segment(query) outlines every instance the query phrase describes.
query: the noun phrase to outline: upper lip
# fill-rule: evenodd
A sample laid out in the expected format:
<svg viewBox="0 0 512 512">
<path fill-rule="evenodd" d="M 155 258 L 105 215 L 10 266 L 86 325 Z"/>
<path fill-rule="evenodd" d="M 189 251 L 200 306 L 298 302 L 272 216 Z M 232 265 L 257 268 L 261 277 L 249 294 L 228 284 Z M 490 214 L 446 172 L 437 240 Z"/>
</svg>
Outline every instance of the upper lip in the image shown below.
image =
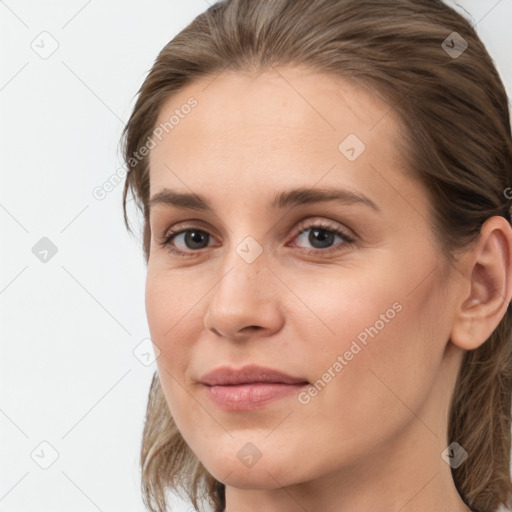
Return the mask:
<svg viewBox="0 0 512 512">
<path fill-rule="evenodd" d="M 272 383 L 295 384 L 308 383 L 304 378 L 294 377 L 278 370 L 266 367 L 255 365 L 249 365 L 238 369 L 233 368 L 226 366 L 220 367 L 204 375 L 200 378 L 200 382 L 209 386 L 220 385 L 231 385 L 255 383 L 261 382 Z"/>
</svg>

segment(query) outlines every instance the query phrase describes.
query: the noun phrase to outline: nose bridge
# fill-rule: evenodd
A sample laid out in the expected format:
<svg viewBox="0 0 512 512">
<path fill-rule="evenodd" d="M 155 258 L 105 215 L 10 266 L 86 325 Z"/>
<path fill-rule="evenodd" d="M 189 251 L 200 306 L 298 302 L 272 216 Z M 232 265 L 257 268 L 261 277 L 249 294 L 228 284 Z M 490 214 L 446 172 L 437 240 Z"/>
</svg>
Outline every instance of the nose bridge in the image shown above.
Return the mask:
<svg viewBox="0 0 512 512">
<path fill-rule="evenodd" d="M 250 326 L 269 327 L 276 319 L 275 290 L 271 290 L 270 273 L 265 268 L 268 262 L 262 246 L 252 237 L 246 237 L 233 247 L 225 257 L 222 264 L 222 275 L 212 291 L 205 321 L 205 328 L 214 328 L 217 332 L 226 336 L 235 336 L 242 328 Z"/>
<path fill-rule="evenodd" d="M 251 298 L 256 299 L 265 295 L 265 282 L 261 278 L 267 262 L 262 246 L 251 236 L 246 236 L 243 240 L 230 249 L 223 263 L 223 276 L 216 288 L 217 288 L 215 295 L 220 296 L 224 299 L 232 300 L 236 298 L 238 300 Z M 248 295 L 249 289 L 250 291 L 250 297 Z"/>
</svg>

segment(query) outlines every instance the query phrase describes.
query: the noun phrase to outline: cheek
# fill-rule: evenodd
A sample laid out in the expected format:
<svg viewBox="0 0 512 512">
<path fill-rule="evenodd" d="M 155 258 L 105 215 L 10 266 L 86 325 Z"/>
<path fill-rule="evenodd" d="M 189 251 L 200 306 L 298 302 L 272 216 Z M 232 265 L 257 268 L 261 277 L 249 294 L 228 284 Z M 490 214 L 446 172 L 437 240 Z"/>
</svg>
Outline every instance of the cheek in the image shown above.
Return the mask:
<svg viewBox="0 0 512 512">
<path fill-rule="evenodd" d="M 192 305 L 198 301 L 185 294 L 190 293 L 190 285 L 186 285 L 185 280 L 180 279 L 168 272 L 158 272 L 148 269 L 145 290 L 145 305 L 147 319 L 152 341 L 160 349 L 160 354 L 156 361 L 162 378 L 167 371 L 181 381 L 183 380 L 182 374 L 186 365 L 186 361 L 191 339 L 194 335 L 191 328 L 190 317 L 195 314 Z"/>
<path fill-rule="evenodd" d="M 417 295 L 400 294 L 400 286 L 378 288 L 374 285 L 370 288 L 351 288 L 350 293 L 340 292 L 338 288 L 327 288 L 322 302 L 318 296 L 316 312 L 336 333 L 318 337 L 322 351 L 310 345 L 307 364 L 313 369 L 315 393 L 309 397 L 304 397 L 298 412 L 304 424 L 318 427 L 319 418 L 324 418 L 322 438 L 331 441 L 311 447 L 311 457 L 334 465 L 343 458 L 349 460 L 388 441 L 398 430 L 415 419 L 410 410 L 418 411 L 428 396 L 442 353 L 442 349 L 435 347 L 433 336 L 442 339 L 431 327 L 435 302 L 434 296 L 419 290 Z M 313 336 L 314 326 L 322 332 L 326 331 L 315 317 L 302 332 L 302 339 L 307 340 Z M 330 303 L 326 291 L 337 303 Z M 347 440 L 342 444 L 338 443 L 339 438 Z"/>
<path fill-rule="evenodd" d="M 303 361 L 310 369 L 310 380 L 318 383 L 317 389 L 330 388 L 333 381 L 332 393 L 319 391 L 318 395 L 325 394 L 319 401 L 334 399 L 332 405 L 344 403 L 348 409 L 355 406 L 360 412 L 369 411 L 384 400 L 391 405 L 403 406 L 393 393 L 411 405 L 420 403 L 428 391 L 441 361 L 446 339 L 445 329 L 440 315 L 438 286 L 427 280 L 411 293 L 411 277 L 401 272 L 389 272 L 386 276 L 367 273 L 365 277 L 353 270 L 343 279 L 335 280 L 320 276 L 310 277 L 306 280 L 298 279 L 294 285 L 294 291 L 310 308 L 310 312 L 300 303 L 301 310 L 287 311 L 291 318 L 295 318 L 299 327 L 299 339 L 300 352 L 307 354 Z"/>
<path fill-rule="evenodd" d="M 156 338 L 165 339 L 166 345 L 174 339 L 180 339 L 183 334 L 190 330 L 190 324 L 188 318 L 197 314 L 197 308 L 201 308 L 201 299 L 205 293 L 205 288 L 199 284 L 197 279 L 191 279 L 191 275 L 166 269 L 158 270 L 148 268 L 145 289 L 145 301 L 146 313 L 150 330 Z"/>
<path fill-rule="evenodd" d="M 410 286 L 396 287 L 394 293 L 389 290 L 381 290 L 381 297 L 386 299 L 374 301 L 381 306 L 373 309 L 371 315 L 361 313 L 361 318 L 366 318 L 366 325 L 358 327 L 359 333 L 355 335 L 356 342 L 362 334 L 366 342 L 357 356 L 360 372 L 350 371 L 353 396 L 359 398 L 360 404 L 366 404 L 359 410 L 369 410 L 373 407 L 381 411 L 384 404 L 392 417 L 405 419 L 411 414 L 409 410 L 418 411 L 427 398 L 437 376 L 442 360 L 447 340 L 446 323 L 439 306 L 440 296 L 437 287 L 430 282 L 426 282 L 411 293 Z M 371 420 L 370 413 L 367 420 Z"/>
<path fill-rule="evenodd" d="M 294 309 L 286 311 L 292 323 L 300 326 L 300 340 L 305 343 L 305 350 L 310 352 L 321 344 L 323 350 L 316 353 L 316 357 L 323 359 L 326 351 L 330 357 L 341 354 L 350 349 L 353 341 L 357 341 L 361 347 L 370 347 L 370 339 L 384 338 L 383 332 L 390 332 L 390 326 L 402 315 L 403 307 L 400 302 L 399 282 L 390 283 L 375 279 L 354 269 L 339 269 L 339 272 L 321 275 L 310 275 L 296 278 L 293 286 L 294 292 L 300 300 L 293 299 Z"/>
<path fill-rule="evenodd" d="M 183 391 L 188 364 L 191 356 L 190 352 L 192 345 L 190 323 L 189 316 L 195 312 L 189 308 L 196 302 L 190 302 L 183 294 L 185 290 L 182 280 L 171 276 L 171 272 L 158 272 L 148 268 L 145 291 L 145 303 L 147 319 L 152 341 L 161 350 L 156 362 L 162 390 L 172 416 L 178 428 L 189 421 L 188 416 L 192 411 L 187 406 L 189 399 Z"/>
</svg>

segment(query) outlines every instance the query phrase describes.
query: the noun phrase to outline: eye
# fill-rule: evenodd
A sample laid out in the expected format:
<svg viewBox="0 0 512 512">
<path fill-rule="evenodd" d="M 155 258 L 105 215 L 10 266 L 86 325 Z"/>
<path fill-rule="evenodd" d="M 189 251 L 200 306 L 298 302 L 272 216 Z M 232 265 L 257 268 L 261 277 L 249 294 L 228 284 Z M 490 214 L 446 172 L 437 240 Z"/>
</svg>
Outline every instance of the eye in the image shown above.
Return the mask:
<svg viewBox="0 0 512 512">
<path fill-rule="evenodd" d="M 299 239 L 301 243 L 308 243 L 312 245 L 314 249 L 310 249 L 299 246 L 307 254 L 317 255 L 328 252 L 343 250 L 354 244 L 356 239 L 336 226 L 317 221 L 318 222 L 302 223 L 299 226 L 299 230 L 295 235 L 292 240 Z M 160 243 L 162 247 L 167 247 L 171 253 L 177 256 L 194 256 L 202 250 L 208 247 L 208 243 L 211 236 L 207 231 L 193 226 L 183 229 L 176 228 L 169 230 Z M 341 240 L 341 244 L 333 245 L 337 236 Z M 309 236 L 303 236 L 308 232 Z M 182 247 L 178 247 L 181 243 Z"/>
<path fill-rule="evenodd" d="M 307 249 L 304 251 L 308 254 L 316 254 L 341 250 L 350 246 L 355 242 L 355 238 L 337 227 L 322 222 L 318 222 L 302 223 L 299 227 L 299 231 L 295 237 L 303 242 L 311 244 L 314 248 L 314 250 Z M 332 246 L 336 237 L 342 240 L 342 244 L 337 244 L 343 246 L 341 249 L 337 246 Z M 309 231 L 309 236 L 302 236 L 308 233 Z"/>
<path fill-rule="evenodd" d="M 201 229 L 191 227 L 191 228 L 179 230 L 170 230 L 161 243 L 162 246 L 168 247 L 171 253 L 181 256 L 191 255 L 185 251 L 189 249 L 196 253 L 198 249 L 203 249 L 207 246 L 207 242 L 210 236 L 209 233 Z M 185 250 L 178 248 L 178 249 L 173 245 L 177 239 L 179 242 L 181 238 L 181 244 L 185 243 Z"/>
</svg>

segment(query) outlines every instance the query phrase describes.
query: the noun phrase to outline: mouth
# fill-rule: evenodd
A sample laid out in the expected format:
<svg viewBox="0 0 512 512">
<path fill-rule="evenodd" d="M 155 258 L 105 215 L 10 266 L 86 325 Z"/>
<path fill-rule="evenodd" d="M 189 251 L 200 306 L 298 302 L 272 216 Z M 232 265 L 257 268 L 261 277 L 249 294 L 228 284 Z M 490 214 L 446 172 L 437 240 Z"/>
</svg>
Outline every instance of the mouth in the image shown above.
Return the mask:
<svg viewBox="0 0 512 512">
<path fill-rule="evenodd" d="M 224 410 L 248 410 L 265 406 L 278 399 L 290 397 L 309 384 L 306 379 L 289 375 L 281 371 L 266 367 L 251 365 L 238 370 L 227 367 L 218 368 L 202 377 L 200 381 L 204 386 L 208 396 L 215 405 Z"/>
<path fill-rule="evenodd" d="M 226 366 L 217 368 L 200 378 L 201 383 L 209 386 L 226 385 L 237 385 L 263 383 L 280 384 L 291 384 L 289 385 L 309 383 L 306 379 L 301 377 L 296 377 L 279 370 L 267 367 L 255 365 L 250 365 L 237 369 Z"/>
</svg>

